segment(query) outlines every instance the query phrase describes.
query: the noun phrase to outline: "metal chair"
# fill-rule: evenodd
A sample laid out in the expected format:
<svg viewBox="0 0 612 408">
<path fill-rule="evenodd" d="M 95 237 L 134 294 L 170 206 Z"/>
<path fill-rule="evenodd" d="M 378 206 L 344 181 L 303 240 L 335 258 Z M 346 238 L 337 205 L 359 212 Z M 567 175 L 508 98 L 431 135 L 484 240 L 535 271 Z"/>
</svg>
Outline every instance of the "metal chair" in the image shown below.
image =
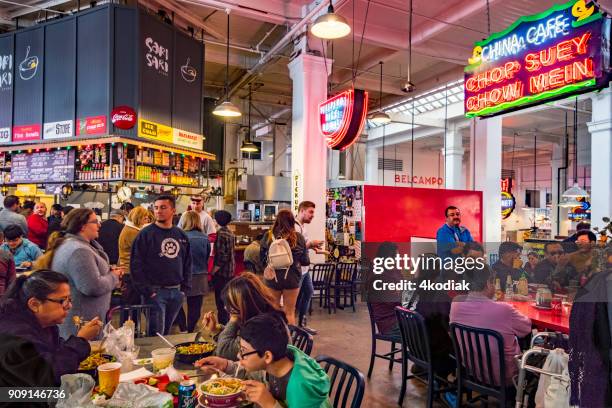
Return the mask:
<svg viewBox="0 0 612 408">
<path fill-rule="evenodd" d="M 335 264 L 331 263 L 324 263 L 322 264 L 315 264 L 311 269 L 313 285 L 315 294 L 313 296 L 313 300 L 318 297 L 319 301 L 319 307 L 324 307 L 328 309 L 328 313 L 331 314 L 331 285 L 334 278 L 335 268 Z M 312 314 L 312 306 L 310 309 L 310 314 Z M 318 295 L 315 293 L 319 291 Z"/>
<path fill-rule="evenodd" d="M 430 341 L 424 317 L 417 312 L 399 306 L 395 309 L 402 339 L 402 384 L 398 404 L 402 406 L 405 394 L 408 379 L 416 379 L 427 384 L 427 407 L 431 408 L 433 404 L 433 400 L 434 396 L 455 389 L 449 385 L 447 380 L 435 374 L 434 369 L 430 345 Z M 408 375 L 408 361 L 412 361 L 415 365 L 425 368 L 427 375 L 427 380 L 416 374 Z M 434 388 L 434 380 L 447 386 L 443 388 Z"/>
<path fill-rule="evenodd" d="M 301 328 L 293 325 L 289 325 L 289 329 L 291 340 L 292 345 L 296 347 L 302 351 L 306 354 L 310 356 L 313 346 L 313 337 L 307 332 Z"/>
<path fill-rule="evenodd" d="M 456 323 L 450 323 L 450 332 L 457 362 L 457 400 L 461 401 L 462 392 L 468 391 L 468 403 L 484 399 L 487 404 L 489 396 L 497 399 L 501 406 L 505 406 L 507 401 L 507 385 L 505 374 L 504 342 L 501 334 L 494 330 L 472 327 Z M 496 350 L 498 354 L 496 359 L 499 371 L 495 373 L 493 369 L 493 359 L 492 350 Z M 470 398 L 472 390 L 479 394 L 475 399 Z M 496 373 L 499 380 L 496 380 Z"/>
<path fill-rule="evenodd" d="M 339 360 L 327 356 L 321 355 L 314 359 L 319 363 L 330 378 L 330 387 L 329 394 L 333 408 L 359 408 L 363 399 L 365 387 L 365 380 L 363 374 L 356 368 Z"/>
<path fill-rule="evenodd" d="M 370 362 L 367 377 L 370 378 L 374 367 L 375 357 L 389 361 L 389 370 L 392 370 L 394 362 L 401 363 L 402 360 L 395 358 L 395 354 L 400 353 L 402 348 L 396 347 L 396 340 L 394 337 L 380 333 L 377 327 L 373 315 L 372 305 L 368 302 L 367 304 L 371 330 L 371 351 Z M 377 345 L 377 341 L 382 341 L 391 343 L 391 351 L 385 354 L 376 354 Z"/>
<path fill-rule="evenodd" d="M 355 307 L 356 299 L 356 291 L 355 289 L 358 278 L 358 263 L 338 263 L 336 267 L 336 272 L 335 279 L 331 286 L 334 291 L 334 313 L 337 308 L 344 309 L 347 305 L 347 299 L 350 299 L 350 305 L 355 313 L 356 309 Z M 343 300 L 343 306 L 339 305 L 341 297 Z"/>
<path fill-rule="evenodd" d="M 129 319 L 133 321 L 135 325 L 135 332 L 134 334 L 136 338 L 148 336 L 148 330 L 151 319 L 151 315 L 152 305 L 132 305 L 128 306 L 116 306 L 108 310 L 106 317 L 106 321 L 107 323 L 111 321 L 115 312 L 119 312 L 119 324 L 122 325 Z"/>
</svg>

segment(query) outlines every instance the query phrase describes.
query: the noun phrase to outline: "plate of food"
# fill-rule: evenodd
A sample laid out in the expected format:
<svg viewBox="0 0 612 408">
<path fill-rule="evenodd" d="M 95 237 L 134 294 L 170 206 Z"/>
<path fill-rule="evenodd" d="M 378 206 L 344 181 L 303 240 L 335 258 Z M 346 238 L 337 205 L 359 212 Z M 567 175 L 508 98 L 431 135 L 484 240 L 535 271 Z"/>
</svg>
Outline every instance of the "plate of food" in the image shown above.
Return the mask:
<svg viewBox="0 0 612 408">
<path fill-rule="evenodd" d="M 216 344 L 208 342 L 201 341 L 188 342 L 178 344 L 174 347 L 176 348 L 175 360 L 184 363 L 188 364 L 192 364 L 196 361 L 202 358 L 212 355 L 216 348 Z"/>
<path fill-rule="evenodd" d="M 161 375 L 159 376 L 153 376 L 133 381 L 136 384 L 145 384 L 152 387 L 157 388 L 161 392 L 166 392 L 170 393 L 173 397 L 175 407 L 178 403 L 179 382 L 175 381 L 170 381 L 168 375 Z M 189 379 L 189 377 L 183 374 L 183 379 Z"/>
<path fill-rule="evenodd" d="M 115 357 L 111 355 L 95 352 L 91 354 L 84 360 L 79 364 L 78 372 L 91 375 L 93 378 L 97 380 L 97 367 L 103 364 L 117 361 Z"/>
<path fill-rule="evenodd" d="M 229 377 L 225 377 L 221 378 L 217 378 L 206 381 L 199 386 L 199 389 L 201 394 L 198 401 L 202 406 L 210 408 L 234 408 L 238 406 L 242 403 L 244 398 L 242 381 L 240 379 Z"/>
</svg>

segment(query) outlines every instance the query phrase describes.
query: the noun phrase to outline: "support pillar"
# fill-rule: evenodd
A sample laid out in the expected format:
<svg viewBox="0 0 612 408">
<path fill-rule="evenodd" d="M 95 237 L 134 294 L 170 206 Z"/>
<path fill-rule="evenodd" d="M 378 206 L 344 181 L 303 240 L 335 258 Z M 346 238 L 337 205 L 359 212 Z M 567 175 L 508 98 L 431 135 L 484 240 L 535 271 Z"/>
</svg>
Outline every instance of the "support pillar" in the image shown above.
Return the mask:
<svg viewBox="0 0 612 408">
<path fill-rule="evenodd" d="M 462 136 L 458 129 L 454 126 L 451 126 L 447 131 L 445 144 L 445 148 L 442 149 L 442 153 L 444 158 L 445 164 L 444 168 L 445 172 L 444 176 L 446 189 L 465 189 L 465 176 L 462 171 L 463 169 L 463 156 L 465 152 L 462 145 Z"/>
<path fill-rule="evenodd" d="M 474 165 L 473 174 L 473 180 L 474 190 L 482 191 L 483 195 L 483 243 L 487 252 L 497 252 L 499 243 L 501 239 L 501 168 L 502 146 L 502 120 L 500 116 L 486 119 L 473 119 L 471 125 L 474 129 L 475 138 L 471 152 Z"/>
<path fill-rule="evenodd" d="M 601 228 L 604 224 L 601 218 L 612 216 L 612 103 L 612 93 L 609 87 L 599 93 L 595 93 L 592 97 L 592 118 L 591 122 L 587 123 L 589 131 L 591 134 L 591 223 L 592 227 L 597 226 Z"/>
<path fill-rule="evenodd" d="M 320 134 L 318 105 L 327 98 L 327 71 L 324 58 L 310 55 L 303 52 L 288 64 L 291 78 L 293 82 L 292 131 L 291 149 L 292 191 L 292 209 L 296 214 L 298 203 L 306 199 L 315 203 L 315 216 L 311 224 L 306 228 L 310 239 L 325 240 L 326 202 L 327 148 L 324 137 Z M 322 256 L 318 255 L 310 257 L 312 262 L 323 262 Z"/>
<path fill-rule="evenodd" d="M 379 183 L 379 176 L 378 163 L 379 149 L 374 147 L 367 147 L 365 157 L 365 177 L 367 184 L 378 185 Z"/>
<path fill-rule="evenodd" d="M 552 168 L 552 196 L 551 219 L 551 238 L 553 238 L 557 235 L 567 235 L 568 229 L 570 224 L 566 216 L 567 212 L 567 208 L 559 207 L 558 204 L 562 194 L 567 188 L 567 175 L 568 169 L 560 171 L 560 179 L 558 179 L 558 169 L 564 166 L 564 158 L 565 154 L 563 145 L 555 144 L 553 146 L 551 166 Z"/>
</svg>

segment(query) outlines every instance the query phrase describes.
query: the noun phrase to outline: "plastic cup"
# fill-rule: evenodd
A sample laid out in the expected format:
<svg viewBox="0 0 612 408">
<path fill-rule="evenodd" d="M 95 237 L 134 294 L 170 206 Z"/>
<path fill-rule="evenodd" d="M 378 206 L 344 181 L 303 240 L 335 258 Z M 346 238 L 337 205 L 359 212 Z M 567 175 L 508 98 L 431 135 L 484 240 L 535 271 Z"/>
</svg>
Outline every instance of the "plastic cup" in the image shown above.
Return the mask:
<svg viewBox="0 0 612 408">
<path fill-rule="evenodd" d="M 108 396 L 112 396 L 119 383 L 120 375 L 122 364 L 117 362 L 110 363 L 106 363 L 101 365 L 97 368 L 98 373 L 99 387 L 100 392 L 104 393 Z"/>
<path fill-rule="evenodd" d="M 159 371 L 172 365 L 175 356 L 176 350 L 172 348 L 161 348 L 151 351 L 153 370 Z"/>
</svg>

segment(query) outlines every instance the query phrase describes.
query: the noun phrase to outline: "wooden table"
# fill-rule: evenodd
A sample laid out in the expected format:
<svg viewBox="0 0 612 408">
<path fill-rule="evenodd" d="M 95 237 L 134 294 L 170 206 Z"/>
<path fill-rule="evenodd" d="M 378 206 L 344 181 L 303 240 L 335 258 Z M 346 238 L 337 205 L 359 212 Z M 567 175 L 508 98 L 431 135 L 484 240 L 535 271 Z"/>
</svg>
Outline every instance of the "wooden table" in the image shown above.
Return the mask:
<svg viewBox="0 0 612 408">
<path fill-rule="evenodd" d="M 151 351 L 158 348 L 164 348 L 169 347 L 162 339 L 157 336 L 152 337 L 136 338 L 135 340 L 135 344 L 140 347 L 139 358 L 151 358 Z M 174 366 L 178 371 L 191 377 L 197 374 L 202 374 L 202 372 L 198 370 L 192 365 L 186 364 L 176 361 L 175 360 Z M 176 345 L 177 344 L 185 342 L 194 341 L 195 337 L 195 333 L 189 333 L 185 334 L 178 334 L 165 336 L 170 342 Z"/>
<path fill-rule="evenodd" d="M 510 304 L 522 314 L 530 318 L 534 326 L 540 330 L 557 331 L 565 334 L 569 334 L 569 318 L 571 310 L 571 306 L 563 306 L 563 314 L 555 314 L 551 311 L 536 308 L 533 301 L 529 302 L 509 301 L 506 303 Z"/>
</svg>

